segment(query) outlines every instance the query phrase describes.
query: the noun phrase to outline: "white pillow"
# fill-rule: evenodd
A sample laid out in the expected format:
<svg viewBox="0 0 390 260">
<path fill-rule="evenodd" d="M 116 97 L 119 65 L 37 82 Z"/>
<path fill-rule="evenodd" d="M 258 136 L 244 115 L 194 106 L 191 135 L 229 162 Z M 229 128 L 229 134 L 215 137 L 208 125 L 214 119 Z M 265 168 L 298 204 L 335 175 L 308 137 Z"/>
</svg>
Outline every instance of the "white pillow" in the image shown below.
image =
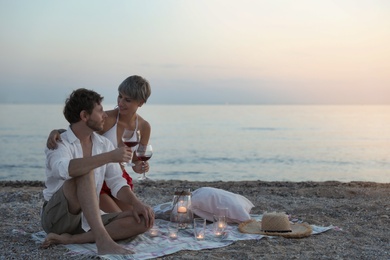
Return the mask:
<svg viewBox="0 0 390 260">
<path fill-rule="evenodd" d="M 251 219 L 249 213 L 252 207 L 254 206 L 248 199 L 241 195 L 230 192 L 220 189 L 209 187 L 202 187 L 192 192 L 191 205 L 193 213 L 209 221 L 213 221 L 213 217 L 216 213 L 217 207 L 224 207 L 228 208 L 227 221 L 231 223 L 240 223 Z"/>
</svg>

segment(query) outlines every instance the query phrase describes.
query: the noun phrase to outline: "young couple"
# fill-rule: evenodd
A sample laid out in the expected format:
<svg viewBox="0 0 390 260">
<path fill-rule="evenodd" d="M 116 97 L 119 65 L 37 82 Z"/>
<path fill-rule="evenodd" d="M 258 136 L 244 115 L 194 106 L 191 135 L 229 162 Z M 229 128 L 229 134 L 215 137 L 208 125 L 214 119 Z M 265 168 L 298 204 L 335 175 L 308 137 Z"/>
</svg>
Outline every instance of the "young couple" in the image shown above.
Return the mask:
<svg viewBox="0 0 390 260">
<path fill-rule="evenodd" d="M 130 76 L 118 87 L 118 108 L 110 111 L 105 112 L 101 103 L 103 99 L 98 93 L 85 89 L 74 90 L 65 102 L 64 115 L 70 125 L 66 131 L 52 131 L 49 137 L 46 151 L 46 187 L 43 192 L 45 201 L 42 210 L 42 227 L 48 234 L 42 246 L 47 247 L 53 244 L 96 243 L 99 255 L 112 254 L 129 254 L 134 253 L 117 244 L 115 240 L 125 239 L 145 232 L 154 224 L 154 213 L 151 207 L 140 201 L 132 191 L 132 181 L 128 174 L 121 168 L 120 163 L 132 160 L 135 164 L 132 169 L 138 173 L 149 170 L 149 165 L 133 158 L 133 151 L 122 144 L 121 137 L 125 128 L 137 130 L 141 132 L 140 144 L 146 145 L 149 140 L 151 129 L 150 124 L 137 114 L 137 109 L 145 103 L 151 94 L 150 85 L 146 80 L 138 76 Z M 100 209 L 107 213 L 102 216 Z"/>
</svg>

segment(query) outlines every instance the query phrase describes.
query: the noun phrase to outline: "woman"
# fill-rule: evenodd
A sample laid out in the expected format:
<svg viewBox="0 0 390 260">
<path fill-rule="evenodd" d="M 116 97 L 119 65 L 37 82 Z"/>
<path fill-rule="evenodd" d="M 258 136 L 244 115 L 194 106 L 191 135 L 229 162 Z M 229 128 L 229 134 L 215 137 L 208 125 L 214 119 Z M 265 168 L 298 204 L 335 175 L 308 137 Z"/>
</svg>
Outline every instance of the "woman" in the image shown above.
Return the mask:
<svg viewBox="0 0 390 260">
<path fill-rule="evenodd" d="M 111 140 L 115 147 L 119 147 L 124 145 L 121 138 L 125 128 L 136 131 L 140 131 L 140 145 L 148 145 L 151 132 L 151 127 L 149 123 L 137 113 L 138 108 L 147 102 L 147 100 L 151 94 L 151 90 L 149 82 L 140 76 L 135 75 L 127 78 L 119 85 L 118 90 L 117 107 L 112 110 L 106 111 L 108 116 L 105 120 L 103 130 L 99 133 Z M 107 213 L 125 211 L 129 206 L 122 203 L 111 195 L 112 194 L 104 182 L 100 195 L 100 209 Z M 133 170 L 137 173 L 149 172 L 149 166 L 148 162 L 139 161 L 136 156 L 133 156 Z M 47 146 L 49 149 L 53 149 L 57 147 L 56 141 L 60 140 L 60 134 L 63 130 L 53 130 L 48 137 Z M 133 184 L 132 179 L 122 165 L 123 176 L 127 181 L 131 188 L 133 188 Z"/>
</svg>

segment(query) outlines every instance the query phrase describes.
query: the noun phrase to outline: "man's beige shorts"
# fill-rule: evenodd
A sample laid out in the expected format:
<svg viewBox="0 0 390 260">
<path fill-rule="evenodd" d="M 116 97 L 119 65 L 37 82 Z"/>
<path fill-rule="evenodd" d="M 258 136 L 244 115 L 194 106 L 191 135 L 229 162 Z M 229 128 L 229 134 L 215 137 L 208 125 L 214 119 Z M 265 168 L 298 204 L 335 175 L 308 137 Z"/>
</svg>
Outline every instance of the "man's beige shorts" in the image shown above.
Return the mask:
<svg viewBox="0 0 390 260">
<path fill-rule="evenodd" d="M 52 233 L 61 234 L 65 233 L 72 234 L 78 234 L 86 232 L 81 228 L 81 212 L 76 215 L 69 213 L 68 208 L 68 202 L 63 192 L 62 186 L 52 197 L 49 201 L 45 201 L 43 205 L 41 217 L 41 223 L 43 228 L 46 233 Z M 102 220 L 104 225 L 107 225 L 111 222 L 117 217 L 119 213 L 111 213 L 107 214 L 101 215 Z"/>
</svg>

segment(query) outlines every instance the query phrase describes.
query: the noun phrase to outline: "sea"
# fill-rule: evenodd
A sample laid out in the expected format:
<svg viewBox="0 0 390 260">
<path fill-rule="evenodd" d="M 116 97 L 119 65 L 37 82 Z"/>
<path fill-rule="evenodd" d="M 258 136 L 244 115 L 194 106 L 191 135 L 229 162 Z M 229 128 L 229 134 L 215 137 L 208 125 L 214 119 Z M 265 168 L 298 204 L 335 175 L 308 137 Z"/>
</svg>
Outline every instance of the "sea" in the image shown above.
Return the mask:
<svg viewBox="0 0 390 260">
<path fill-rule="evenodd" d="M 154 152 L 149 162 L 151 167 L 148 176 L 155 180 L 222 181 L 290 181 L 294 182 L 309 181 L 338 181 L 342 182 L 361 181 L 384 183 L 390 183 L 390 106 L 371 105 L 359 106 L 349 105 L 343 106 L 323 105 L 163 105 L 146 104 L 138 110 L 139 114 L 149 121 L 152 127 L 151 142 Z M 52 129 L 67 128 L 68 124 L 62 114 L 63 105 L 43 104 L 0 104 L 0 181 L 11 180 L 32 180 L 43 181 L 45 177 L 45 157 L 44 150 L 47 138 Z M 105 109 L 112 109 L 115 105 L 103 104 Z M 132 178 L 137 178 L 138 174 L 132 173 Z"/>
</svg>

